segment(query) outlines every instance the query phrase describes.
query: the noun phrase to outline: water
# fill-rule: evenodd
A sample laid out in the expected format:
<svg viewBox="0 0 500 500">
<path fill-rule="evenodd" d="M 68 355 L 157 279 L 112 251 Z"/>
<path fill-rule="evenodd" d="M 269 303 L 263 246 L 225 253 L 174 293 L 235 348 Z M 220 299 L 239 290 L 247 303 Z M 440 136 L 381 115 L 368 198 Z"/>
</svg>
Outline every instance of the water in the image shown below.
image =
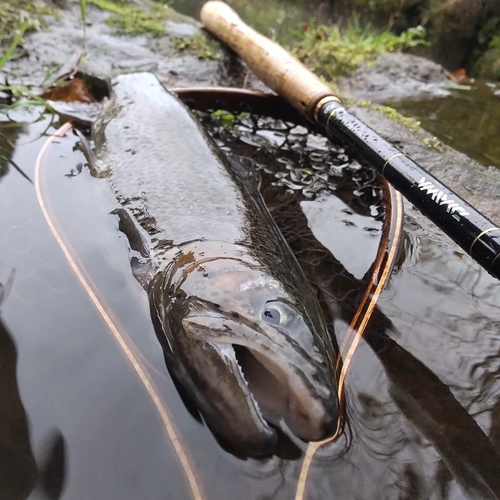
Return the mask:
<svg viewBox="0 0 500 500">
<path fill-rule="evenodd" d="M 347 378 L 347 426 L 342 438 L 318 451 L 306 482 L 306 498 L 392 498 L 424 499 L 495 498 L 483 487 L 485 482 L 498 494 L 498 463 L 493 445 L 499 445 L 500 294 L 499 284 L 412 209 L 405 217 L 405 252 L 374 312 L 372 324 L 354 356 Z M 52 492 L 52 498 L 189 498 L 189 487 L 174 449 L 157 410 L 126 357 L 70 267 L 43 216 L 33 184 L 4 160 L 0 165 L 0 282 L 5 284 L 15 268 L 13 286 L 0 307 L 3 382 L 0 415 L 0 464 L 19 463 L 1 483 L 6 498 L 43 498 L 42 491 Z M 145 295 L 131 274 L 126 240 L 118 230 L 116 217 L 109 213 L 117 206 L 105 180 L 92 178 L 86 169 L 75 175 L 83 156 L 73 148 L 78 138 L 71 133 L 51 146 L 40 174 L 40 192 L 57 231 L 78 257 L 77 261 L 139 351 L 141 359 L 165 403 L 205 498 L 294 498 L 306 446 L 263 461 L 240 460 L 223 451 L 203 425 L 192 418 L 179 397 L 167 373 L 159 344 L 151 324 Z M 314 249 L 319 264 L 309 267 L 309 279 L 331 291 L 337 335 L 342 342 L 380 238 L 382 206 L 373 176 L 340 150 L 325 151 L 326 144 L 298 127 L 290 147 L 280 147 L 289 133 L 278 126 L 255 135 L 245 121 L 234 134 L 227 128 L 211 124 L 217 140 L 234 151 L 252 156 L 260 164 L 265 198 L 297 251 Z M 36 155 L 54 128 L 46 117 L 37 122 L 17 127 L 8 122 L 1 125 L 2 155 L 8 156 L 35 182 Z M 313 198 L 328 185 L 332 194 Z M 317 239 L 308 232 L 304 212 Z M 302 252 L 304 264 L 310 258 Z"/>
<path fill-rule="evenodd" d="M 11 498 L 21 498 L 32 489 L 35 499 L 43 488 L 63 492 L 62 498 L 94 497 L 99 498 L 160 498 L 167 490 L 170 498 L 187 498 L 188 489 L 176 456 L 154 405 L 101 317 L 75 275 L 43 216 L 36 191 L 35 174 L 36 159 L 40 149 L 54 129 L 47 116 L 39 121 L 15 128 L 9 123 L 5 124 L 2 147 L 32 183 L 10 165 L 3 163 L 0 184 L 0 281 L 5 284 L 15 269 L 13 285 L 1 306 L 2 334 L 9 363 L 7 396 L 2 399 L 3 430 L 20 419 L 26 423 L 15 435 L 0 434 L 0 461 L 11 463 L 10 449 L 1 445 L 10 438 L 17 457 L 16 475 L 7 475 L 1 487 L 12 491 Z M 206 428 L 191 417 L 176 392 L 166 370 L 161 349 L 151 325 L 146 297 L 131 274 L 126 243 L 118 229 L 116 217 L 109 213 L 117 206 L 105 181 L 92 178 L 86 168 L 77 174 L 83 155 L 73 150 L 78 137 L 68 134 L 50 147 L 40 172 L 40 193 L 55 229 L 86 274 L 89 282 L 136 345 L 175 422 L 175 428 L 208 498 L 256 497 L 265 493 L 272 498 L 279 489 L 285 498 L 293 486 L 284 478 L 296 476 L 297 461 L 241 461 L 222 451 Z M 45 469 L 53 470 L 47 479 Z M 32 116 L 20 117 L 33 121 Z"/>
<path fill-rule="evenodd" d="M 496 498 L 500 494 L 498 472 L 490 465 L 497 462 L 497 402 L 478 379 L 478 369 L 491 384 L 493 366 L 485 367 L 497 359 L 498 323 L 495 319 L 500 305 L 500 289 L 497 282 L 461 252 L 450 246 L 449 241 L 414 209 L 408 209 L 405 221 L 405 252 L 404 259 L 378 304 L 367 332 L 365 341 L 355 353 L 347 384 L 348 428 L 343 440 L 324 446 L 309 476 L 308 498 L 400 498 L 404 491 L 404 498 L 463 498 L 464 494 L 474 498 Z M 316 202 L 322 217 L 311 211 L 311 201 L 297 203 L 298 193 L 285 201 L 264 186 L 264 193 L 276 219 L 313 283 L 338 302 L 329 308 L 336 319 L 337 334 L 341 343 L 355 310 L 356 296 L 364 291 L 366 267 L 360 265 L 360 256 L 370 254 L 370 226 L 367 222 L 366 209 L 377 205 L 368 194 L 373 187 L 367 170 L 358 170 L 352 160 L 343 173 L 360 183 L 355 190 L 350 182 L 349 196 L 342 195 L 341 175 L 335 183 L 330 178 L 330 188 L 334 187 L 335 197 L 322 197 Z M 352 212 L 362 199 L 366 215 L 361 225 Z M 338 223 L 345 211 L 340 200 L 346 201 L 351 210 L 345 227 Z M 308 224 L 321 244 L 304 230 L 304 222 Z M 219 139 L 228 135 L 227 128 L 218 132 Z M 244 129 L 238 136 L 244 142 L 248 142 Z M 309 254 L 315 264 L 308 267 Z M 315 155 L 309 151 L 305 154 L 310 159 Z M 283 205 L 276 206 L 276 196 Z M 488 356 L 486 345 L 493 349 Z"/>
<path fill-rule="evenodd" d="M 42 216 L 33 186 L 10 167 L 0 181 L 0 231 L 2 235 L 0 246 L 0 273 L 2 282 L 15 269 L 13 286 L 1 308 L 2 334 L 13 341 L 17 350 L 17 379 L 20 398 L 28 419 L 31 448 L 37 463 L 38 473 L 24 476 L 21 469 L 17 480 L 9 478 L 14 494 L 8 498 L 26 498 L 20 492 L 39 480 L 36 493 L 40 492 L 44 468 L 54 464 L 46 461 L 46 451 L 55 435 L 63 442 L 64 459 L 54 460 L 60 466 L 53 472 L 68 498 L 78 498 L 83 494 L 103 498 L 138 497 L 146 488 L 154 498 L 167 489 L 183 496 L 183 483 L 171 484 L 161 471 L 168 470 L 179 472 L 172 460 L 156 412 L 81 286 L 76 279 Z M 155 351 L 155 346 L 146 303 L 127 266 L 127 249 L 117 236 L 116 223 L 109 214 L 112 202 L 104 185 L 97 183 L 84 171 L 77 177 L 66 177 L 84 157 L 72 151 L 76 137 L 70 136 L 54 147 L 49 157 L 42 187 L 46 193 L 60 193 L 57 197 L 50 196 L 50 209 L 60 213 L 54 223 L 78 252 L 79 257 L 128 331 L 140 333 L 138 340 L 145 355 Z M 36 156 L 47 137 L 41 135 L 49 123 L 45 120 L 23 128 L 15 140 L 14 161 L 33 179 Z M 9 389 L 10 398 L 2 400 L 2 429 L 9 429 L 11 402 L 16 392 L 13 384 Z M 149 362 L 163 365 L 161 357 L 151 356 Z M 158 434 L 144 433 L 145 428 L 158 429 Z M 139 474 L 143 464 L 149 461 L 150 465 Z M 27 436 L 12 436 L 14 442 Z M 158 383 L 165 385 L 163 376 Z"/>
<path fill-rule="evenodd" d="M 439 140 L 455 149 L 464 153 L 486 166 L 500 167 L 500 144 L 498 140 L 499 133 L 500 107 L 500 85 L 478 81 L 459 89 L 453 89 L 448 97 L 420 101 L 408 100 L 400 102 L 387 102 L 406 116 L 410 116 L 420 121 L 423 128 L 436 136 Z"/>
</svg>

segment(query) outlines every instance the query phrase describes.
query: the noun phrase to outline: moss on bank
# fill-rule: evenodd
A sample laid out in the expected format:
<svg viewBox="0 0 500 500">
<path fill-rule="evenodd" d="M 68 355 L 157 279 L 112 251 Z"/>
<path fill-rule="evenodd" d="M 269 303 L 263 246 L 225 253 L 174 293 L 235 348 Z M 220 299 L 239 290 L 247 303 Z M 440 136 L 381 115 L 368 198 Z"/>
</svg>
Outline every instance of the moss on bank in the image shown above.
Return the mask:
<svg viewBox="0 0 500 500">
<path fill-rule="evenodd" d="M 413 118 L 404 116 L 393 107 L 375 104 L 367 100 L 353 102 L 359 107 L 366 108 L 374 110 L 386 116 L 396 123 L 400 124 L 410 131 L 424 142 L 425 145 L 442 153 L 442 143 L 434 136 L 424 137 L 425 132 L 421 127 L 421 123 Z"/>
<path fill-rule="evenodd" d="M 409 117 L 406 117 L 398 112 L 395 108 L 388 106 L 381 105 L 375 104 L 367 100 L 364 100 L 356 103 L 358 106 L 375 110 L 387 116 L 394 121 L 404 126 L 413 132 L 420 130 L 420 125 L 421 125 L 419 121 Z"/>
<path fill-rule="evenodd" d="M 194 54 L 201 60 L 216 60 L 220 58 L 221 52 L 221 47 L 220 43 L 201 32 L 196 34 L 193 38 L 172 38 L 171 41 L 179 52 L 187 51 Z"/>
<path fill-rule="evenodd" d="M 155 37 L 159 37 L 165 35 L 165 26 L 167 21 L 182 22 L 193 22 L 190 18 L 182 15 L 169 6 L 153 1 L 146 1 L 147 10 L 142 9 L 132 4 L 127 0 L 87 0 L 87 2 L 93 4 L 99 8 L 107 11 L 113 14 L 107 20 L 107 24 L 114 28 L 119 33 L 129 35 L 149 34 Z"/>
<path fill-rule="evenodd" d="M 345 30 L 341 30 L 338 25 L 328 25 L 316 26 L 311 23 L 301 35 L 301 39 L 292 49 L 295 55 L 314 71 L 330 78 L 347 75 L 357 68 L 363 62 L 369 62 L 374 60 L 381 54 L 389 52 L 396 52 L 419 45 L 426 44 L 424 27 L 411 28 L 397 36 L 389 31 L 378 32 L 370 28 L 362 28 L 359 23 L 352 22 Z"/>
</svg>

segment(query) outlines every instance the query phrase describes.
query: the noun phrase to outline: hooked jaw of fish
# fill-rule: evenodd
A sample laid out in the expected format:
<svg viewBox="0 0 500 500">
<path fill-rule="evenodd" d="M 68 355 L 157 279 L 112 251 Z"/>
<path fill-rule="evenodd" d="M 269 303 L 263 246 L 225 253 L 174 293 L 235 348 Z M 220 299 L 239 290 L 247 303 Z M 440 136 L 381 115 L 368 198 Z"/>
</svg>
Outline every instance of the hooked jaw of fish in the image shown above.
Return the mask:
<svg viewBox="0 0 500 500">
<path fill-rule="evenodd" d="M 254 448 L 252 455 L 272 454 L 277 438 L 276 426 L 305 441 L 316 441 L 328 438 L 335 432 L 338 419 L 338 403 L 334 385 L 327 372 L 311 360 L 310 353 L 302 352 L 274 325 L 253 322 L 241 317 L 235 317 L 234 312 L 227 315 L 219 311 L 195 309 L 182 320 L 183 329 L 186 335 L 209 344 L 213 354 L 226 367 L 225 382 L 231 377 L 232 391 L 225 393 L 220 393 L 219 397 L 232 398 L 236 392 L 240 394 L 239 406 L 233 415 L 219 416 L 226 421 L 226 433 L 238 435 L 238 428 L 245 429 L 245 442 L 258 443 Z M 267 309 L 271 314 L 276 311 L 277 305 L 273 304 Z"/>
</svg>

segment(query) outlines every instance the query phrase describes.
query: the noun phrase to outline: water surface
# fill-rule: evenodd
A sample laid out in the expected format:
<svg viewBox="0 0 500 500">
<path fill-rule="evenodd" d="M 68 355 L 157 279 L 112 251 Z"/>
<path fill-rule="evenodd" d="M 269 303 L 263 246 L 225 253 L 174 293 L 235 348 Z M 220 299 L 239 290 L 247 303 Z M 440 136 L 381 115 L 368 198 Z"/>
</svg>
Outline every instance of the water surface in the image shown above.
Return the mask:
<svg viewBox="0 0 500 500">
<path fill-rule="evenodd" d="M 423 128 L 436 136 L 440 141 L 465 154 L 486 166 L 500 167 L 500 141 L 498 140 L 500 132 L 500 85 L 482 81 L 478 81 L 459 89 L 453 89 L 447 97 L 438 98 L 419 101 L 409 100 L 388 103 L 406 116 L 410 116 L 420 121 Z"/>
<path fill-rule="evenodd" d="M 500 355 L 500 285 L 411 208 L 405 218 L 405 252 L 378 305 L 366 338 L 356 352 L 347 377 L 347 427 L 340 439 L 319 450 L 306 483 L 306 498 L 390 498 L 425 499 L 496 498 L 499 460 L 493 460 L 500 437 Z M 189 498 L 189 490 L 176 455 L 152 401 L 75 276 L 42 215 L 33 185 L 5 160 L 0 165 L 0 282 L 5 284 L 15 268 L 12 288 L 0 308 L 0 347 L 8 362 L 7 388 L 1 401 L 2 430 L 15 422 L 19 423 L 9 435 L 20 466 L 4 487 L 14 498 L 41 497 L 41 490 L 52 491 L 52 498 Z M 70 133 L 50 148 L 41 173 L 41 192 L 57 228 L 78 257 L 99 293 L 132 339 L 167 405 L 205 498 L 223 499 L 294 498 L 306 445 L 266 460 L 240 460 L 222 450 L 205 427 L 188 413 L 171 382 L 150 320 L 146 296 L 131 274 L 126 240 L 118 230 L 113 210 L 117 205 L 104 179 L 94 179 L 85 168 L 77 174 L 83 155 L 73 149 L 78 137 Z M 311 266 L 310 280 L 331 290 L 331 310 L 340 343 L 343 339 L 381 236 L 380 192 L 373 174 L 353 161 L 342 149 L 329 149 L 322 138 L 272 122 L 262 123 L 257 134 L 246 120 L 233 130 L 206 119 L 220 145 L 254 158 L 261 170 L 265 198 L 297 251 L 317 248 L 318 267 Z M 20 126 L 2 123 L 2 149 L 33 181 L 36 157 L 52 128 L 47 118 Z M 0 464 L 6 455 L 5 436 L 0 434 Z M 307 222 L 317 238 L 308 233 Z"/>
</svg>

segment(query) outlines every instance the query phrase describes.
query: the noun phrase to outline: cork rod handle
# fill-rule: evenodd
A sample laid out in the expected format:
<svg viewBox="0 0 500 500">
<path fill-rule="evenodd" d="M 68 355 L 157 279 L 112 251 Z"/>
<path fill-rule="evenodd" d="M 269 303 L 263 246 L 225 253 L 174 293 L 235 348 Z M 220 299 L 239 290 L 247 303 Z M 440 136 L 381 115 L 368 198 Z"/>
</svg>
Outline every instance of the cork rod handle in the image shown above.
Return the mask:
<svg viewBox="0 0 500 500">
<path fill-rule="evenodd" d="M 270 88 L 285 99 L 308 118 L 313 120 L 317 104 L 326 97 L 332 97 L 340 100 L 333 91 L 286 50 L 282 47 L 254 30 L 244 23 L 234 10 L 225 3 L 218 0 L 211 0 L 204 4 L 201 10 L 201 19 L 205 28 L 226 44 L 244 59 L 251 71 Z"/>
</svg>

